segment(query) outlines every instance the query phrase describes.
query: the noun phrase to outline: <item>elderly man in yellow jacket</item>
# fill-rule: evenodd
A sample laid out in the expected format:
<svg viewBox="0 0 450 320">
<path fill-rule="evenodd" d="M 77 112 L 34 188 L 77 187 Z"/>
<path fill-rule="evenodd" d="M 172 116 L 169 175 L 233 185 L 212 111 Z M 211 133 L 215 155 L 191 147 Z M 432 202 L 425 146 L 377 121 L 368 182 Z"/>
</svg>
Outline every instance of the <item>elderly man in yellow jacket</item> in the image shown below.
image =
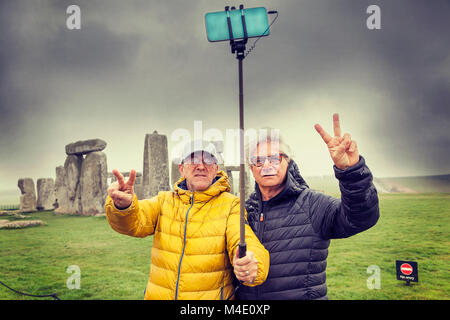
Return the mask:
<svg viewBox="0 0 450 320">
<path fill-rule="evenodd" d="M 123 176 L 116 170 L 112 170 L 118 180 L 108 188 L 108 195 L 105 205 L 108 222 L 115 231 L 134 237 L 145 237 L 154 234 L 149 278 L 144 299 L 172 300 L 183 299 L 193 300 L 202 299 L 210 300 L 227 299 L 233 295 L 233 272 L 238 280 L 249 286 L 255 286 L 264 282 L 268 275 L 269 261 L 269 253 L 261 244 L 249 226 L 245 226 L 247 249 L 247 255 L 238 259 L 238 247 L 240 231 L 240 203 L 239 198 L 231 194 L 227 175 L 222 171 L 218 171 L 217 158 L 214 145 L 203 141 L 195 141 L 186 146 L 179 169 L 182 176 L 174 185 L 174 191 L 160 191 L 157 196 L 150 199 L 138 200 L 134 192 L 135 170 L 131 170 L 129 179 L 126 183 Z"/>
</svg>

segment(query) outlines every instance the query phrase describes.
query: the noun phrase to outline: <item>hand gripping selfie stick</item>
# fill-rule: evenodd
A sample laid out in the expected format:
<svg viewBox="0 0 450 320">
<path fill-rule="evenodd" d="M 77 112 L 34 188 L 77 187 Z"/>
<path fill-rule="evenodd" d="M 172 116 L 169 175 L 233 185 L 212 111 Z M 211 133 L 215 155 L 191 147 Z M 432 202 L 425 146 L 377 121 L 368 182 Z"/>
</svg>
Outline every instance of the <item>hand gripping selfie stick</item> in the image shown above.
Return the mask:
<svg viewBox="0 0 450 320">
<path fill-rule="evenodd" d="M 255 42 L 261 37 L 269 35 L 269 28 L 276 18 L 275 18 L 269 26 L 266 9 L 262 7 L 248 9 L 244 10 L 244 6 L 241 4 L 238 11 L 233 7 L 225 6 L 225 12 L 216 12 L 206 14 L 205 18 L 208 40 L 212 42 L 230 40 L 231 53 L 236 55 L 238 62 L 239 94 L 239 120 L 240 162 L 239 186 L 240 200 L 240 229 L 239 258 L 246 256 L 245 227 L 245 167 L 244 144 L 244 117 L 243 78 L 243 71 L 242 64 L 243 60 L 254 47 L 254 46 L 245 54 L 246 45 L 249 37 L 259 37 Z M 275 10 L 268 13 L 277 13 Z M 232 29 L 234 24 L 235 30 Z"/>
</svg>

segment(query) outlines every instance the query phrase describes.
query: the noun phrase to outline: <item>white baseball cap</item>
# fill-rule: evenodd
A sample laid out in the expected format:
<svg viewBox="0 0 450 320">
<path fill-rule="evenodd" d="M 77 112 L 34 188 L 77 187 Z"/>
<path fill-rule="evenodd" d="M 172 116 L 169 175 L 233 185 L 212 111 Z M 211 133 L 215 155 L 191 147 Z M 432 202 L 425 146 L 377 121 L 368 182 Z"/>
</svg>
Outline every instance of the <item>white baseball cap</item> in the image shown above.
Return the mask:
<svg viewBox="0 0 450 320">
<path fill-rule="evenodd" d="M 180 160 L 180 164 L 188 157 L 193 153 L 202 151 L 208 153 L 215 158 L 216 162 L 216 164 L 219 159 L 219 158 L 215 145 L 211 142 L 204 140 L 198 139 L 190 142 L 185 145 Z"/>
</svg>

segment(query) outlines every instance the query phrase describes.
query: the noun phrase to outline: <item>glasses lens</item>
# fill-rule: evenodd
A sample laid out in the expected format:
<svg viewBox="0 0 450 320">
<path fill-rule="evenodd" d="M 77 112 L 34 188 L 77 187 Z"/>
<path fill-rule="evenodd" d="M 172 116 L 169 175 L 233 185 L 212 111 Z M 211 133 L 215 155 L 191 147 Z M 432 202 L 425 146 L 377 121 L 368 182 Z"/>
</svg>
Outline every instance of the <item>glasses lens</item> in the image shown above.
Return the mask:
<svg viewBox="0 0 450 320">
<path fill-rule="evenodd" d="M 274 165 L 278 165 L 280 162 L 280 155 L 270 155 L 272 156 L 268 157 L 269 162 Z"/>
<path fill-rule="evenodd" d="M 211 165 L 216 163 L 216 159 L 212 155 L 205 153 L 203 155 L 200 153 L 196 154 L 193 154 L 189 157 L 186 158 L 183 162 L 183 163 L 193 165 L 197 165 L 202 163 L 206 165 Z"/>
<path fill-rule="evenodd" d="M 259 167 L 263 166 L 267 159 L 271 165 L 279 165 L 282 159 L 282 154 L 274 154 L 276 155 L 264 156 L 255 156 L 250 159 L 251 164 L 255 166 Z"/>
<path fill-rule="evenodd" d="M 252 165 L 257 166 L 258 166 L 258 167 L 263 165 L 265 160 L 266 159 L 262 159 L 262 157 L 258 157 L 254 156 L 252 157 L 251 157 L 250 161 Z"/>
</svg>

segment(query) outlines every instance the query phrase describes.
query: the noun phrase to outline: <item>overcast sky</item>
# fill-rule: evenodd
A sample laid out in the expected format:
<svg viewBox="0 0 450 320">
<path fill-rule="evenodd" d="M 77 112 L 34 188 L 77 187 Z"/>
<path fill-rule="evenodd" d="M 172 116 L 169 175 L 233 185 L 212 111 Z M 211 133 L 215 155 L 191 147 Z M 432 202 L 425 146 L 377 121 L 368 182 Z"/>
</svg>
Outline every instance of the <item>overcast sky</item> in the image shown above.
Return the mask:
<svg viewBox="0 0 450 320">
<path fill-rule="evenodd" d="M 15 189 L 20 177 L 55 177 L 55 167 L 65 162 L 65 144 L 85 139 L 100 138 L 107 142 L 108 169 L 129 171 L 132 167 L 142 172 L 144 137 L 155 130 L 168 136 L 170 151 L 177 143 L 172 136 L 182 128 L 194 134 L 194 120 L 202 121 L 203 131 L 216 128 L 223 134 L 238 127 L 238 100 L 237 61 L 231 53 L 227 42 L 209 43 L 206 38 L 204 13 L 223 10 L 224 5 L 264 6 L 269 10 L 277 9 L 280 15 L 271 28 L 270 36 L 261 39 L 244 62 L 245 126 L 249 128 L 277 127 L 294 150 L 294 158 L 304 176 L 332 174 L 332 163 L 325 145 L 313 127 L 316 122 L 332 133 L 332 113 L 340 113 L 342 130 L 351 134 L 374 174 L 378 177 L 445 174 L 450 173 L 449 145 L 450 109 L 450 4 L 449 0 L 417 1 L 289 0 L 277 1 L 242 1 L 238 3 L 206 0 L 176 1 L 137 0 L 43 1 L 7 0 L 0 3 L 0 190 Z M 81 30 L 68 30 L 66 9 L 72 3 L 81 7 Z M 366 9 L 372 3 L 381 7 L 381 30 L 368 30 Z"/>
</svg>

